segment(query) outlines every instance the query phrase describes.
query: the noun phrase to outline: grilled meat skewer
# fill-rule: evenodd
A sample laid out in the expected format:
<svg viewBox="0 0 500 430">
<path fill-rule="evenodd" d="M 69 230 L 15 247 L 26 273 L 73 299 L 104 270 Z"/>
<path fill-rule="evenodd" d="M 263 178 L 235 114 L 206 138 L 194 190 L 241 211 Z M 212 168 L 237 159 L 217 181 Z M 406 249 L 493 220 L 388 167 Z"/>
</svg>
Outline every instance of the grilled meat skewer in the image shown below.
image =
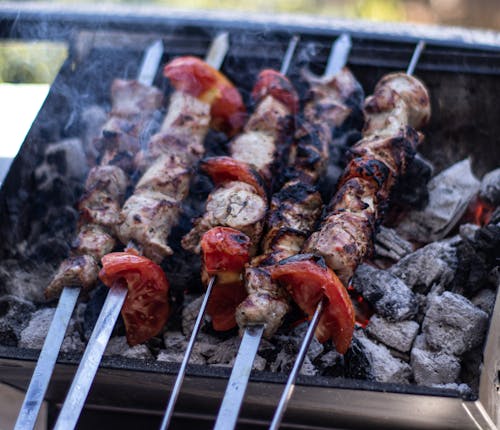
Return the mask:
<svg viewBox="0 0 500 430">
<path fill-rule="evenodd" d="M 203 250 L 202 269 L 202 280 L 206 285 L 212 276 L 218 275 L 207 309 L 216 330 L 228 330 L 236 325 L 234 310 L 245 296 L 241 275 L 245 264 L 250 256 L 256 253 L 260 241 L 268 205 L 267 192 L 271 185 L 271 169 L 278 161 L 291 136 L 292 121 L 298 107 L 298 96 L 286 77 L 273 70 L 265 70 L 260 73 L 252 93 L 257 99 L 257 107 L 249 119 L 242 133 L 230 142 L 230 151 L 233 157 L 217 157 L 203 161 L 201 167 L 213 180 L 216 186 L 207 199 L 206 210 L 203 216 L 195 221 L 195 226 L 183 239 L 183 246 L 193 251 Z M 240 251 L 236 254 L 248 256 L 226 266 L 221 254 L 230 249 Z M 222 242 L 227 246 L 226 250 L 221 247 Z M 259 146 L 264 141 L 264 150 Z"/>
<path fill-rule="evenodd" d="M 15 426 L 16 430 L 33 428 L 55 364 L 72 313 L 77 301 L 81 288 L 87 289 L 93 286 L 97 273 L 96 260 L 114 246 L 114 239 L 109 233 L 110 219 L 113 219 L 117 200 L 121 199 L 127 179 L 121 168 L 131 167 L 131 161 L 138 149 L 142 132 L 147 126 L 153 110 L 161 104 L 162 94 L 159 90 L 151 87 L 152 81 L 162 57 L 163 47 L 161 41 L 155 41 L 146 51 L 139 72 L 137 81 L 114 80 L 112 87 L 112 113 L 104 127 L 100 144 L 105 149 L 100 165 L 92 170 L 88 176 L 86 197 L 80 203 L 88 208 L 81 218 L 80 230 L 76 245 L 76 252 L 62 264 L 45 293 L 50 298 L 62 292 L 39 357 Z"/>
<path fill-rule="evenodd" d="M 372 247 L 371 239 L 382 216 L 384 207 L 388 204 L 389 195 L 396 181 L 401 178 L 414 154 L 421 137 L 413 127 L 423 127 L 430 119 L 430 101 L 425 85 L 411 75 L 425 44 L 422 40 L 416 48 L 406 74 L 402 73 L 390 74 L 381 79 L 375 88 L 374 94 L 365 101 L 366 122 L 363 139 L 353 147 L 353 158 L 340 181 L 338 191 L 331 202 L 320 231 L 310 237 L 304 248 L 315 251 L 322 255 L 303 254 L 283 261 L 273 269 L 272 279 L 281 283 L 286 288 L 303 311 L 313 317 L 273 418 L 270 428 L 274 430 L 278 428 L 293 390 L 295 381 L 314 333 L 320 342 L 332 338 L 338 351 L 345 352 L 350 345 L 354 327 L 354 317 L 349 297 L 334 269 L 340 270 L 340 279 L 348 282 L 356 266 Z"/>
<path fill-rule="evenodd" d="M 175 60 L 165 67 L 164 73 L 178 89 L 172 96 L 168 113 L 159 132 L 151 140 L 148 153 L 142 163 L 149 166 L 137 184 L 134 193 L 124 204 L 116 231 L 122 243 L 134 242 L 139 244 L 144 255 L 159 263 L 173 252 L 167 244 L 171 228 L 177 224 L 180 214 L 182 201 L 187 197 L 193 167 L 204 154 L 203 142 L 211 124 L 234 134 L 238 131 L 244 118 L 244 107 L 239 93 L 223 75 L 200 60 L 193 57 L 184 57 Z"/>
<path fill-rule="evenodd" d="M 134 81 L 114 80 L 111 90 L 112 106 L 110 117 L 103 127 L 102 134 L 98 145 L 103 151 L 100 164 L 90 169 L 85 186 L 85 192 L 78 204 L 80 217 L 77 236 L 73 244 L 72 256 L 63 261 L 45 292 L 47 298 L 56 298 L 65 286 L 79 285 L 85 290 L 92 288 L 96 283 L 99 270 L 99 262 L 102 257 L 113 250 L 117 243 L 113 229 L 119 219 L 119 213 L 127 187 L 130 183 L 129 176 L 135 169 L 134 158 L 141 148 L 140 138 L 141 132 L 152 120 L 152 116 L 163 104 L 163 95 L 159 89 Z"/>
<path fill-rule="evenodd" d="M 264 336 L 270 338 L 281 325 L 283 319 L 290 309 L 290 298 L 287 292 L 271 281 L 271 267 L 284 259 L 299 253 L 305 241 L 312 232 L 321 213 L 323 202 L 315 186 L 326 170 L 332 137 L 346 122 L 350 116 L 359 112 L 363 93 L 361 87 L 349 70 L 345 68 L 333 77 L 321 78 L 309 76 L 310 90 L 310 97 L 304 108 L 305 121 L 295 134 L 295 140 L 290 149 L 288 174 L 292 177 L 272 198 L 266 224 L 267 229 L 262 245 L 263 253 L 253 259 L 245 271 L 245 284 L 248 296 L 237 308 L 236 319 L 240 328 L 255 324 L 265 324 Z"/>
</svg>

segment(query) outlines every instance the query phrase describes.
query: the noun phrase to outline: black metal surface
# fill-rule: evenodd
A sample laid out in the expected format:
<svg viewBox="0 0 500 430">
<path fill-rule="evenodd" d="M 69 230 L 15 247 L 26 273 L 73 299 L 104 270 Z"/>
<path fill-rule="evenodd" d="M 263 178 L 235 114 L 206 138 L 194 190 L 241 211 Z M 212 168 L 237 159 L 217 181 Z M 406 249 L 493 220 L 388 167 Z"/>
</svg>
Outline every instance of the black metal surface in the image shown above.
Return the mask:
<svg viewBox="0 0 500 430">
<path fill-rule="evenodd" d="M 279 67 L 290 33 L 299 32 L 301 42 L 290 73 L 292 80 L 299 81 L 300 68 L 306 64 L 319 74 L 325 66 L 329 47 L 337 33 L 297 28 L 263 28 L 258 24 L 236 22 L 231 25 L 197 19 L 179 22 L 135 19 L 130 16 L 110 21 L 104 17 L 94 16 L 25 13 L 19 17 L 3 12 L 0 7 L 0 37 L 65 39 L 71 43 L 71 55 L 62 68 L 0 191 L 0 218 L 1 256 L 9 256 L 11 245 L 28 239 L 33 215 L 33 170 L 41 158 L 47 143 L 79 134 L 78 113 L 91 104 L 107 105 L 110 82 L 115 77 L 127 78 L 135 75 L 142 50 L 150 40 L 162 36 L 166 49 L 164 61 L 178 55 L 203 55 L 213 35 L 222 28 L 230 31 L 231 47 L 222 70 L 242 91 L 247 103 L 254 72 L 264 67 Z M 428 84 L 432 98 L 433 117 L 422 152 L 436 162 L 438 170 L 466 156 L 472 156 L 476 172 L 480 175 L 499 164 L 497 148 L 500 143 L 500 107 L 493 96 L 500 84 L 500 49 L 472 49 L 460 43 L 446 47 L 429 43 L 415 72 Z M 338 424 L 362 429 L 368 414 L 378 416 L 385 428 L 434 428 L 435 402 L 441 404 L 443 419 L 438 428 L 458 428 L 466 416 L 461 401 L 474 403 L 475 398 L 462 399 L 458 391 L 408 385 L 384 384 L 350 379 L 301 376 L 298 380 L 299 390 L 314 399 L 329 394 L 342 397 L 331 411 L 315 409 L 308 401 L 292 403 L 287 425 L 318 428 L 336 414 Z M 89 398 L 90 405 L 158 412 L 164 409 L 169 388 L 179 364 L 140 361 L 119 357 L 103 359 L 103 364 Z M 379 78 L 390 70 L 405 68 L 413 51 L 415 41 L 405 38 L 387 40 L 379 35 L 355 34 L 349 64 L 368 94 Z M 179 411 L 187 414 L 195 401 L 199 407 L 199 415 L 211 420 L 223 393 L 229 369 L 213 367 L 188 366 L 188 385 L 180 396 Z M 242 414 L 243 419 L 267 422 L 275 406 L 272 402 L 263 408 L 261 399 L 276 399 L 286 375 L 254 371 L 248 400 Z M 37 355 L 36 351 L 0 346 L 0 381 L 26 390 Z M 47 398 L 57 403 L 63 398 L 80 355 L 62 354 Z M 375 393 L 383 393 L 396 404 L 388 406 L 384 418 L 376 413 Z M 91 39 L 93 44 L 80 51 L 76 42 L 90 30 L 101 30 Z M 422 412 L 413 426 L 406 421 L 413 412 L 411 404 L 418 400 Z M 359 410 L 347 404 L 359 400 L 372 404 L 373 410 Z M 166 83 L 159 73 L 154 83 L 165 88 Z M 485 158 L 484 154 L 497 154 Z"/>
</svg>

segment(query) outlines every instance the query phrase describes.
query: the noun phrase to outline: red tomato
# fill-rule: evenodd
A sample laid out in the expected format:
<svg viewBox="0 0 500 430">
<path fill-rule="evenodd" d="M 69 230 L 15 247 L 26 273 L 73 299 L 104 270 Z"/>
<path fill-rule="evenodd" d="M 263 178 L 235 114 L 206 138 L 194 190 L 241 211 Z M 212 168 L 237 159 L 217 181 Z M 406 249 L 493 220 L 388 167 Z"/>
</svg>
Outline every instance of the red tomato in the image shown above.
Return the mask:
<svg viewBox="0 0 500 430">
<path fill-rule="evenodd" d="M 204 234 L 201 240 L 201 245 L 203 261 L 206 270 L 209 275 L 214 275 L 220 272 L 241 272 L 246 264 L 249 260 L 249 251 L 251 244 L 251 240 L 243 233 L 230 227 L 214 227 Z"/>
<path fill-rule="evenodd" d="M 212 127 L 225 132 L 230 136 L 239 132 L 243 126 L 246 116 L 246 110 L 241 96 L 239 92 L 234 86 L 223 74 L 200 59 L 195 57 L 187 56 L 177 58 L 166 65 L 164 69 L 164 76 L 168 78 L 175 89 L 189 94 L 211 105 Z"/>
<path fill-rule="evenodd" d="M 235 312 L 238 305 L 248 296 L 242 280 L 238 282 L 230 283 L 216 283 L 213 289 L 207 305 L 207 314 L 211 316 L 213 328 L 218 331 L 225 331 L 234 328 L 237 324 L 235 318 Z"/>
<path fill-rule="evenodd" d="M 295 302 L 311 318 L 320 300 L 325 299 L 325 305 L 316 332 L 316 336 L 321 343 L 332 339 L 338 352 L 345 354 L 351 342 L 355 323 L 355 314 L 353 306 L 347 291 L 333 271 L 323 264 L 318 264 L 309 256 L 302 255 L 290 258 L 273 267 L 271 273 L 272 279 L 285 286 Z"/>
<path fill-rule="evenodd" d="M 297 93 L 287 77 L 276 71 L 271 69 L 267 69 L 260 72 L 256 83 L 252 91 L 252 97 L 257 102 L 267 95 L 270 95 L 288 107 L 293 114 L 297 113 L 299 109 L 299 99 Z"/>
<path fill-rule="evenodd" d="M 121 312 L 125 323 L 127 342 L 132 346 L 142 343 L 159 333 L 167 321 L 170 310 L 168 296 L 169 284 L 164 272 L 158 265 L 146 258 L 131 252 L 116 252 L 105 255 L 102 259 L 103 268 L 98 275 L 104 284 L 110 287 L 116 282 L 125 282 L 129 290 Z"/>
<path fill-rule="evenodd" d="M 239 231 L 228 227 L 215 227 L 204 234 L 201 240 L 203 267 L 202 271 L 209 276 L 218 276 L 207 305 L 207 312 L 212 318 L 212 323 L 215 330 L 222 331 L 228 330 L 236 326 L 235 314 L 236 308 L 247 296 L 242 276 L 244 269 L 250 258 L 249 253 L 251 242 L 247 236 Z"/>
<path fill-rule="evenodd" d="M 218 185 L 231 181 L 240 181 L 253 186 L 259 195 L 265 198 L 266 194 L 263 184 L 263 181 L 259 174 L 246 163 L 241 161 L 236 160 L 231 157 L 225 156 L 218 156 L 205 159 L 201 162 L 200 167 L 204 172 L 208 174 L 214 183 Z"/>
</svg>

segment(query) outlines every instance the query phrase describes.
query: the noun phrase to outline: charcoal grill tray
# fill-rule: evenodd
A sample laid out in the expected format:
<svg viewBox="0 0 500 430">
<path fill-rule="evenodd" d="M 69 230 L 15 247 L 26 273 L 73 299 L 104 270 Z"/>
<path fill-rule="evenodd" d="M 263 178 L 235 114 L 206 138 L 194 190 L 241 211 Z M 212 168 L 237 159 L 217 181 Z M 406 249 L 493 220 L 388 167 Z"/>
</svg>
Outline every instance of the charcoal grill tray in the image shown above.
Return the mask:
<svg viewBox="0 0 500 430">
<path fill-rule="evenodd" d="M 29 196 L 17 196 L 19 185 L 29 186 L 33 169 L 46 143 L 62 137 L 77 135 L 76 126 L 60 112 L 71 112 L 80 92 L 86 93 L 87 75 L 99 60 L 100 79 L 95 79 L 94 99 L 87 99 L 88 104 L 105 102 L 112 77 L 134 77 L 143 48 L 152 40 L 160 36 L 166 45 L 165 61 L 172 56 L 189 54 L 203 56 L 213 35 L 222 29 L 230 31 L 232 43 L 223 71 L 248 95 L 248 81 L 242 72 L 248 64 L 258 67 L 278 67 L 291 33 L 300 34 L 302 51 L 313 69 L 321 70 L 325 63 L 330 43 L 344 28 L 312 27 L 295 23 L 288 26 L 249 20 L 245 23 L 220 19 L 193 19 L 139 15 L 101 15 L 93 13 L 62 13 L 32 9 L 14 13 L 12 9 L 2 6 L 0 10 L 1 38 L 11 38 L 67 40 L 71 49 L 70 57 L 63 66 L 0 191 L 0 233 L 3 240 L 2 255 L 6 256 L 9 245 L 24 239 Z M 301 376 L 283 425 L 292 428 L 326 428 L 330 427 L 415 429 L 474 428 L 493 428 L 498 418 L 498 374 L 500 307 L 498 299 L 486 348 L 479 398 L 462 398 L 459 391 L 333 378 Z M 430 87 L 434 116 L 427 133 L 431 137 L 422 149 L 425 155 L 442 161 L 442 167 L 470 155 L 477 173 L 481 174 L 496 166 L 499 160 L 483 154 L 495 154 L 500 133 L 497 121 L 500 109 L 493 97 L 500 81 L 500 47 L 450 38 L 427 38 L 428 45 L 416 71 Z M 160 414 L 164 407 L 179 365 L 115 357 L 105 357 L 87 401 L 88 406 Z M 349 63 L 368 94 L 379 77 L 390 70 L 405 68 L 418 38 L 414 35 L 362 32 L 359 28 L 353 32 L 353 49 Z M 222 398 L 229 373 L 228 369 L 191 365 L 175 411 L 212 420 Z M 241 415 L 241 421 L 263 426 L 270 421 L 286 375 L 254 371 Z M 33 371 L 38 351 L 0 346 L 0 381 L 25 390 Z M 56 403 L 62 401 L 78 363 L 79 355 L 61 353 L 46 399 Z M 465 88 L 468 99 L 457 104 L 456 87 Z M 54 134 L 54 118 L 66 126 Z M 299 62 L 292 66 L 291 79 L 298 77 Z M 73 88 L 70 97 L 62 91 Z M 450 125 L 457 116 L 461 123 Z M 264 44 L 265 49 L 251 49 Z M 157 76 L 156 83 L 162 85 L 161 78 Z M 480 74 L 481 86 L 477 84 Z"/>
</svg>

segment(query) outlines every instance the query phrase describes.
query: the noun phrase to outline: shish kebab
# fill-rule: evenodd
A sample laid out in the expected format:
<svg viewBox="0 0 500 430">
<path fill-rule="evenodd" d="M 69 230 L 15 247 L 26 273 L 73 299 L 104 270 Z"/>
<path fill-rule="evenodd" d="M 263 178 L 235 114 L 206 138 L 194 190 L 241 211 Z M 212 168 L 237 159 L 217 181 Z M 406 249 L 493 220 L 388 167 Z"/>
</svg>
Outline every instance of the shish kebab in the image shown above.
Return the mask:
<svg viewBox="0 0 500 430">
<path fill-rule="evenodd" d="M 330 202 L 319 230 L 310 236 L 302 250 L 303 254 L 284 260 L 273 268 L 272 279 L 287 290 L 305 313 L 313 316 L 273 418 L 270 430 L 278 429 L 293 391 L 296 378 L 301 368 L 309 345 L 315 332 L 318 339 L 324 338 L 325 331 L 324 320 L 329 308 L 329 298 L 324 294 L 325 284 L 334 283 L 341 288 L 348 284 L 358 264 L 371 252 L 373 239 L 377 226 L 381 221 L 393 187 L 405 172 L 416 152 L 416 148 L 423 138 L 422 134 L 416 130 L 425 126 L 430 118 L 430 101 L 428 91 L 422 82 L 412 76 L 425 43 L 420 41 L 415 50 L 406 73 L 399 72 L 386 75 L 376 85 L 373 95 L 367 98 L 364 103 L 365 121 L 362 139 L 351 148 L 351 159 L 339 181 L 336 193 Z M 337 319 L 341 322 L 351 316 L 339 314 Z"/>
<path fill-rule="evenodd" d="M 170 230 L 178 221 L 181 203 L 187 194 L 191 168 L 204 151 L 203 142 L 210 125 L 225 130 L 230 134 L 237 132 L 244 117 L 244 107 L 241 97 L 235 87 L 217 69 L 194 57 L 179 57 L 165 66 L 164 73 L 171 83 L 175 90 L 171 97 L 167 114 L 158 133 L 150 139 L 148 150 L 142 156 L 145 171 L 135 187 L 134 194 L 127 199 L 119 215 L 119 221 L 115 229 L 119 238 L 123 241 L 130 240 L 127 251 L 107 254 L 102 259 L 103 268 L 98 276 L 110 289 L 56 423 L 55 429 L 74 429 L 108 341 L 120 310 L 124 319 L 129 345 L 137 344 L 158 333 L 165 323 L 169 313 L 168 294 L 168 282 L 162 269 L 154 262 L 139 254 L 138 248 L 151 258 L 159 262 L 172 251 L 166 245 Z M 218 68 L 222 63 L 228 48 L 228 34 L 223 34 L 214 40 L 206 59 Z"/>
<path fill-rule="evenodd" d="M 134 169 L 134 158 L 141 145 L 141 135 L 153 120 L 153 115 L 163 104 L 163 93 L 152 85 L 163 53 L 162 41 L 156 41 L 146 51 L 136 80 L 114 79 L 111 88 L 112 110 L 102 130 L 102 135 L 98 142 L 101 149 L 102 155 L 99 165 L 93 167 L 89 172 L 85 186 L 85 194 L 78 205 L 81 212 L 79 227 L 72 256 L 63 261 L 46 290 L 47 299 L 54 298 L 60 295 L 58 304 L 15 425 L 15 430 L 30 429 L 34 427 L 69 321 L 81 290 L 88 290 L 96 283 L 100 258 L 115 247 L 116 242 L 112 232 L 112 227 L 117 221 L 116 213 L 121 205 L 129 180 L 128 176 Z"/>
<path fill-rule="evenodd" d="M 259 202 L 257 211 L 251 209 L 247 212 L 242 208 L 239 214 L 235 217 L 233 222 L 240 218 L 244 222 L 238 226 L 246 226 L 250 229 L 253 224 L 260 224 L 264 215 L 262 209 L 265 197 L 259 177 L 259 172 L 265 184 L 271 184 L 271 166 L 276 163 L 277 154 L 283 152 L 281 148 L 284 144 L 280 141 L 288 139 L 291 128 L 289 121 L 297 107 L 295 94 L 285 77 L 298 42 L 298 37 L 292 37 L 282 62 L 280 73 L 268 69 L 261 72 L 254 87 L 252 94 L 257 104 L 254 112 L 248 120 L 243 133 L 233 139 L 230 145 L 234 161 L 227 157 L 217 157 L 206 160 L 202 165 L 216 182 L 226 182 L 219 176 L 227 175 L 227 187 L 217 187 L 208 199 L 228 209 L 225 214 L 230 214 L 232 205 L 238 207 L 235 197 L 240 192 L 248 191 L 254 200 Z M 164 430 L 169 426 L 191 354 L 213 290 L 221 288 L 221 284 L 215 286 L 216 279 L 214 275 L 208 282 L 207 289 L 191 334 L 160 428 Z M 195 252 L 201 248 L 199 241 L 200 234 L 213 224 L 220 222 L 220 217 L 208 217 L 211 208 L 207 205 L 207 211 L 204 216 L 198 219 L 193 230 L 183 239 L 183 246 Z M 218 319 L 216 310 L 212 308 L 215 318 L 215 328 L 223 330 L 235 324 L 232 319 Z M 244 264 L 248 256 L 249 240 L 245 240 L 239 256 L 234 256 L 239 264 Z M 237 290 L 241 283 L 239 279 L 230 279 L 222 287 L 230 290 L 235 282 Z M 233 228 L 222 227 L 233 238 L 241 234 Z M 239 299 L 240 291 L 236 291 L 235 299 L 227 306 L 234 309 Z M 244 164 L 238 164 L 238 162 L 251 162 L 257 169 L 256 174 Z M 259 228 L 254 233 L 254 243 L 258 242 Z M 246 194 L 242 193 L 244 197 L 241 201 L 245 207 Z M 219 246 L 231 242 L 223 239 Z M 222 193 L 220 197 L 213 197 L 218 193 Z M 238 170 L 244 172 L 238 177 Z M 261 150 L 265 154 L 258 154 Z"/>
<path fill-rule="evenodd" d="M 342 35 L 333 43 L 330 56 L 323 77 L 317 77 L 309 73 L 305 76 L 310 86 L 310 95 L 304 107 L 304 121 L 296 132 L 288 160 L 288 180 L 278 192 L 273 195 L 267 219 L 267 230 L 262 243 L 263 253 L 252 260 L 245 270 L 245 285 L 249 296 L 236 308 L 236 318 L 242 332 L 243 337 L 214 429 L 234 428 L 236 424 L 244 393 L 262 334 L 269 339 L 276 332 L 290 308 L 290 296 L 271 280 L 272 267 L 283 259 L 299 253 L 306 238 L 313 230 L 320 215 L 323 204 L 316 186 L 319 179 L 325 173 L 328 163 L 330 147 L 334 134 L 338 134 L 360 110 L 363 94 L 361 86 L 345 66 L 350 49 L 351 43 L 348 35 Z M 247 336 L 254 331 L 258 332 L 258 336 Z M 343 298 L 350 305 L 349 298 Z"/>
</svg>

